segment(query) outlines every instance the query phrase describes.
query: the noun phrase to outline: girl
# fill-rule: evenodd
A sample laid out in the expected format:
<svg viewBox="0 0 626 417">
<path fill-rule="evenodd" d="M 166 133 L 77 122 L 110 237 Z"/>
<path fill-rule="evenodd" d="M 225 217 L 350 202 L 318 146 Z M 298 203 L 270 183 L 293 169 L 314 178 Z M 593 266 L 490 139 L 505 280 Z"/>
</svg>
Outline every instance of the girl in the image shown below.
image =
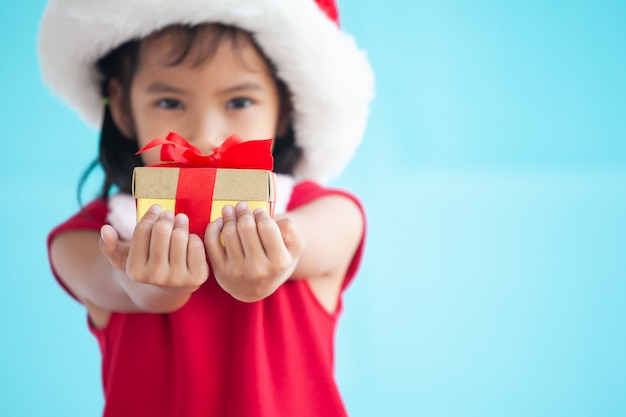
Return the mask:
<svg viewBox="0 0 626 417">
<path fill-rule="evenodd" d="M 63 287 L 88 310 L 89 326 L 101 346 L 106 416 L 322 416 L 344 416 L 346 412 L 333 377 L 333 338 L 341 306 L 341 294 L 352 279 L 360 262 L 364 238 L 364 216 L 358 200 L 349 193 L 319 185 L 341 172 L 361 140 L 374 81 L 366 58 L 349 36 L 339 30 L 336 6 L 332 1 L 294 0 L 238 0 L 234 3 L 215 0 L 159 1 L 51 0 L 42 20 L 39 48 L 43 77 L 53 90 L 91 122 L 101 124 L 99 161 L 106 175 L 100 196 L 51 232 L 48 242 L 52 270 Z M 158 162 L 158 150 L 136 155 L 137 150 L 155 137 L 162 137 L 172 130 L 178 133 L 207 154 L 233 132 L 248 140 L 274 138 L 275 169 L 280 177 L 277 202 L 286 208 L 273 219 L 261 210 L 251 211 L 244 202 L 226 208 L 201 237 L 188 232 L 188 217 L 152 207 L 133 230 L 124 225 L 134 220 L 134 207 L 117 204 L 129 193 L 132 168 Z"/>
</svg>

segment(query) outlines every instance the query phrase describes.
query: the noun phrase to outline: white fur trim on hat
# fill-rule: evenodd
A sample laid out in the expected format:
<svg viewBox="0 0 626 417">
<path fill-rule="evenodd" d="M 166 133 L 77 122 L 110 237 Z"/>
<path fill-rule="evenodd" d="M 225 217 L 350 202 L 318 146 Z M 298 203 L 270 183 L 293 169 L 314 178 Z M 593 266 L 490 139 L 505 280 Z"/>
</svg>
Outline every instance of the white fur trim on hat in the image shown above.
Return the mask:
<svg viewBox="0 0 626 417">
<path fill-rule="evenodd" d="M 276 66 L 280 78 L 285 81 L 291 91 L 294 110 L 293 120 L 297 144 L 304 150 L 304 156 L 294 174 L 299 179 L 307 178 L 325 182 L 337 176 L 352 158 L 363 136 L 369 112 L 369 103 L 373 97 L 374 79 L 366 54 L 356 46 L 354 38 L 344 32 L 319 9 L 314 0 L 50 0 L 42 19 L 39 37 L 39 54 L 43 79 L 53 91 L 79 112 L 90 125 L 99 126 L 103 113 L 98 75 L 95 65 L 97 60 L 119 45 L 133 38 L 140 38 L 171 24 L 197 24 L 205 22 L 216 22 L 235 26 L 250 32 L 264 52 Z"/>
</svg>

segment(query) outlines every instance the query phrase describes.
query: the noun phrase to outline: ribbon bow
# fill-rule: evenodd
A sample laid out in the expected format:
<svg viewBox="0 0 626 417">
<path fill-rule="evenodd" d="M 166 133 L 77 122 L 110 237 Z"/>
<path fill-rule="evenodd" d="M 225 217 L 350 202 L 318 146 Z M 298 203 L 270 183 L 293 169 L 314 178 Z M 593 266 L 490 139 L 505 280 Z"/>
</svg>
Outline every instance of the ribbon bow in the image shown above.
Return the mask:
<svg viewBox="0 0 626 417">
<path fill-rule="evenodd" d="M 160 159 L 164 162 L 176 163 L 183 166 L 196 167 L 231 168 L 250 169 L 273 170 L 273 157 L 271 151 L 272 139 L 244 141 L 236 133 L 230 136 L 209 155 L 203 155 L 201 151 L 189 143 L 181 136 L 171 131 L 165 139 L 161 138 L 155 138 L 135 154 L 139 154 L 157 146 L 161 145 Z"/>
</svg>

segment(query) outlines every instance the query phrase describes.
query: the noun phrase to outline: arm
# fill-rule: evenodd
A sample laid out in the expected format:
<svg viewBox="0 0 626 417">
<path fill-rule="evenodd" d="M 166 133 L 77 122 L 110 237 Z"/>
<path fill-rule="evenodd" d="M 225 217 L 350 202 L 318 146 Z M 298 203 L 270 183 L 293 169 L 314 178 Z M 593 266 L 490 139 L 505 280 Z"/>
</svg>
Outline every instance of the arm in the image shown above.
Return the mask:
<svg viewBox="0 0 626 417">
<path fill-rule="evenodd" d="M 330 312 L 335 311 L 348 269 L 361 242 L 365 229 L 365 221 L 360 207 L 352 200 L 346 197 L 337 195 L 331 195 L 320 198 L 287 213 L 290 218 L 297 223 L 306 239 L 306 247 L 291 278 L 307 278 L 312 290 L 322 305 Z"/>
<path fill-rule="evenodd" d="M 330 195 L 315 200 L 292 211 L 287 212 L 285 216 L 295 222 L 305 237 L 306 247 L 293 274 L 294 278 L 323 279 L 340 273 L 342 279 L 360 243 L 364 230 L 364 221 L 362 213 L 358 205 L 347 197 L 336 195 Z"/>
<path fill-rule="evenodd" d="M 306 278 L 322 304 L 330 311 L 334 310 L 343 279 L 361 239 L 364 228 L 364 221 L 360 209 L 355 202 L 345 196 L 331 195 L 316 199 L 273 220 L 264 212 L 258 209 L 252 214 L 245 204 L 238 204 L 235 210 L 224 210 L 222 219 L 210 223 L 205 236 L 205 243 L 214 274 L 222 287 L 237 299 L 252 302 L 268 296 L 289 278 Z M 224 246 L 219 242 L 220 230 L 224 240 Z"/>
<path fill-rule="evenodd" d="M 170 213 L 161 213 L 156 208 L 150 210 L 138 224 L 130 242 L 120 241 L 116 232 L 111 226 L 103 226 L 100 236 L 92 231 L 72 231 L 59 234 L 52 243 L 50 251 L 52 264 L 59 277 L 75 296 L 86 305 L 95 324 L 105 325 L 110 311 L 129 312 L 139 311 L 156 312 L 169 312 L 181 307 L 191 295 L 208 277 L 208 267 L 202 242 L 198 236 L 188 234 L 188 220 L 183 214 L 175 217 Z"/>
</svg>

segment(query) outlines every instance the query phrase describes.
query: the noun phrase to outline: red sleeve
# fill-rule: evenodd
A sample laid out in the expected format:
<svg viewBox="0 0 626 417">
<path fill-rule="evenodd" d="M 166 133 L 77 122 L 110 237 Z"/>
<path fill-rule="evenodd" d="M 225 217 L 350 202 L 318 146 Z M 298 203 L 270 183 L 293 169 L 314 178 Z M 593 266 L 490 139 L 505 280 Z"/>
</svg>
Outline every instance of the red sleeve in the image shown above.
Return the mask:
<svg viewBox="0 0 626 417">
<path fill-rule="evenodd" d="M 93 230 L 98 231 L 105 223 L 106 216 L 108 212 L 108 207 L 106 201 L 98 199 L 91 202 L 80 211 L 64 222 L 53 229 L 49 234 L 47 240 L 48 256 L 52 272 L 55 278 L 68 294 L 77 299 L 75 295 L 71 292 L 59 277 L 52 264 L 50 250 L 53 239 L 60 234 L 67 231 L 78 230 Z"/>
<path fill-rule="evenodd" d="M 366 227 L 366 218 L 364 208 L 362 203 L 355 195 L 343 190 L 328 188 L 323 187 L 316 183 L 311 181 L 305 181 L 296 185 L 292 193 L 291 199 L 286 210 L 291 210 L 308 203 L 318 198 L 331 195 L 339 195 L 350 199 L 355 202 L 361 212 L 364 224 L 363 233 L 358 247 L 353 257 L 344 279 L 342 290 L 344 290 L 351 282 L 355 276 L 361 263 L 365 245 Z"/>
</svg>

